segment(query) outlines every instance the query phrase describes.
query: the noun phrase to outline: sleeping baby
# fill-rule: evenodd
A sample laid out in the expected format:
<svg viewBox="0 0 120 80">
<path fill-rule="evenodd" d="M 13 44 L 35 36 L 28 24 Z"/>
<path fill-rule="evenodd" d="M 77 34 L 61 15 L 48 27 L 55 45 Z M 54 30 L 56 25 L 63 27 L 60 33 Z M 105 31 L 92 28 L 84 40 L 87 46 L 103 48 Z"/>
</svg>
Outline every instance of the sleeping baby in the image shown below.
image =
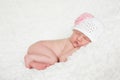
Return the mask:
<svg viewBox="0 0 120 80">
<path fill-rule="evenodd" d="M 43 70 L 52 65 L 59 62 L 63 62 L 67 61 L 67 59 L 71 54 L 72 56 L 72 53 L 79 49 L 80 49 L 80 47 L 84 46 L 90 43 L 90 42 L 94 42 L 98 37 L 99 39 L 99 37 L 102 32 L 102 27 L 103 25 L 92 15 L 88 13 L 84 13 L 81 15 L 75 20 L 75 22 L 72 35 L 69 37 L 65 39 L 55 40 L 49 40 L 39 41 L 33 44 L 29 47 L 28 52 L 25 56 L 24 58 L 25 62 L 25 66 L 30 69 L 32 69 Z"/>
</svg>

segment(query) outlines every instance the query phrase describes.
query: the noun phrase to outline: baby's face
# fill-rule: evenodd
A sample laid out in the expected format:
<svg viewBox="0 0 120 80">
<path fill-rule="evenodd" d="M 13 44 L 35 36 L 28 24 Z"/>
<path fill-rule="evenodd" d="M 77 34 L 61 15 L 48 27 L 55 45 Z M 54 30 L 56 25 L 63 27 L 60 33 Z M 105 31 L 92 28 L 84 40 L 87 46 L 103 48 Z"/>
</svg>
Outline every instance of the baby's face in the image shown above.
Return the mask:
<svg viewBox="0 0 120 80">
<path fill-rule="evenodd" d="M 79 31 L 75 30 L 73 30 L 73 33 L 70 39 L 72 43 L 75 48 L 78 47 L 84 46 L 91 42 L 91 40 L 89 38 Z"/>
</svg>

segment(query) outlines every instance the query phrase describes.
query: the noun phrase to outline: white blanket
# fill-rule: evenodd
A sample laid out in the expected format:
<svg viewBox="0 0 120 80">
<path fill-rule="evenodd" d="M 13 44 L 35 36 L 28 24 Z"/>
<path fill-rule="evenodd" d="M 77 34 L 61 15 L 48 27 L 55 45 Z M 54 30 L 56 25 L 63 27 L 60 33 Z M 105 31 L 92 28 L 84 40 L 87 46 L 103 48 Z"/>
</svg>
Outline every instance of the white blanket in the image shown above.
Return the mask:
<svg viewBox="0 0 120 80">
<path fill-rule="evenodd" d="M 120 80 L 120 44 L 119 46 L 120 40 L 120 1 L 118 0 L 88 0 L 68 0 L 33 0 L 1 0 L 0 3 L 0 37 L 1 35 L 0 42 L 0 80 Z M 74 53 L 73 55 L 69 57 L 67 62 L 63 63 L 57 63 L 54 65 L 44 70 L 39 71 L 34 69 L 30 70 L 26 68 L 25 67 L 23 58 L 27 51 L 27 48 L 33 43 L 39 40 L 50 39 L 59 39 L 69 37 L 72 32 L 72 26 L 74 22 L 74 21 L 82 12 L 89 12 L 93 14 L 101 20 L 105 26 L 104 33 L 103 33 L 98 41 L 94 43 L 92 43 L 85 47 L 83 47 L 79 50 L 75 52 Z"/>
</svg>

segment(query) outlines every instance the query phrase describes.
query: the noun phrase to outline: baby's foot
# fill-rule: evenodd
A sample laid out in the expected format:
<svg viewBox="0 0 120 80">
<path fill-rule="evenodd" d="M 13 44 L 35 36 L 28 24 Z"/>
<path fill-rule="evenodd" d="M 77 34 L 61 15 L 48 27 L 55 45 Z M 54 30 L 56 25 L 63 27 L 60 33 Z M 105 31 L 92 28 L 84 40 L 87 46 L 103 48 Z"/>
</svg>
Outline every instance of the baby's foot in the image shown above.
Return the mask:
<svg viewBox="0 0 120 80">
<path fill-rule="evenodd" d="M 50 65 L 48 64 L 38 62 L 31 62 L 30 65 L 30 67 L 34 68 L 38 70 L 43 70 L 45 69 Z"/>
</svg>

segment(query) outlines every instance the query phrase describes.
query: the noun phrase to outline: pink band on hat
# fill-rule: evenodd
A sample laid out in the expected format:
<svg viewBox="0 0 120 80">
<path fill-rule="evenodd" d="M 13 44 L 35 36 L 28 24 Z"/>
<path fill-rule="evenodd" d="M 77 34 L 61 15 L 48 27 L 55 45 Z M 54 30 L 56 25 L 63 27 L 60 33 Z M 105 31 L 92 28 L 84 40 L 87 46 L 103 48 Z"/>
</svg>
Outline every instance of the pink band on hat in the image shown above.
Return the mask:
<svg viewBox="0 0 120 80">
<path fill-rule="evenodd" d="M 94 16 L 88 13 L 85 13 L 83 14 L 79 17 L 76 19 L 74 24 L 76 25 L 80 24 L 80 22 L 86 19 L 93 18 L 94 18 Z"/>
</svg>

